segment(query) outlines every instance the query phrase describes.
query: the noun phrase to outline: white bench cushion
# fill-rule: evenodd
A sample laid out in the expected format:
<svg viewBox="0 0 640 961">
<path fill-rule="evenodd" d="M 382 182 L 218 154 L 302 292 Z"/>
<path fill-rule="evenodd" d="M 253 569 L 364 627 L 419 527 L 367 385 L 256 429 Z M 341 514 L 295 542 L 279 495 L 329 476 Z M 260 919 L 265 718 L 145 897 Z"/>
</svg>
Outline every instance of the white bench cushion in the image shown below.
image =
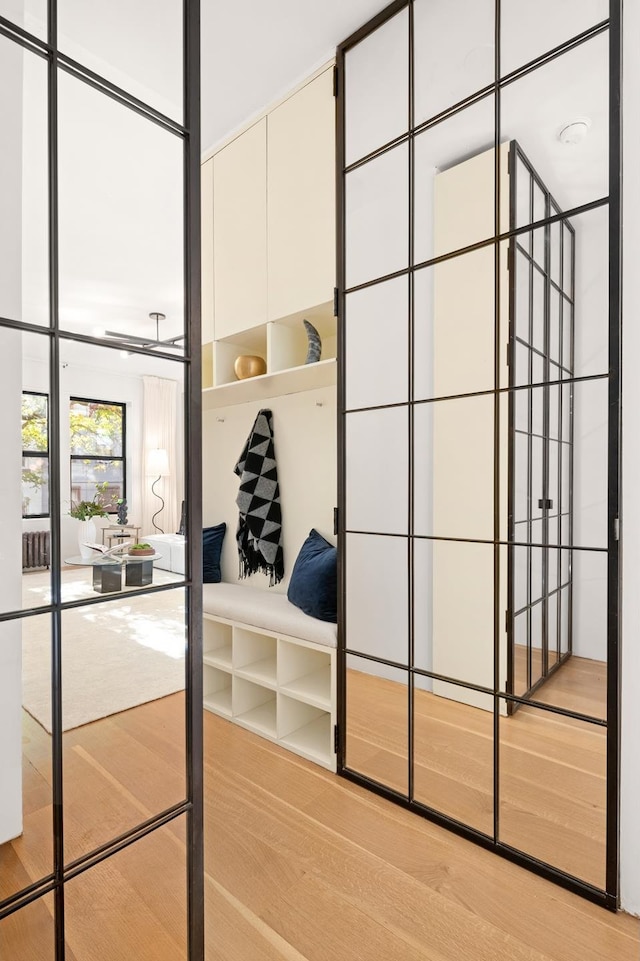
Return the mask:
<svg viewBox="0 0 640 961">
<path fill-rule="evenodd" d="M 289 602 L 285 594 L 237 584 L 221 583 L 203 585 L 203 612 L 231 620 L 240 622 L 276 634 L 286 635 L 329 647 L 337 647 L 337 625 L 319 620 L 309 616 Z"/>
</svg>

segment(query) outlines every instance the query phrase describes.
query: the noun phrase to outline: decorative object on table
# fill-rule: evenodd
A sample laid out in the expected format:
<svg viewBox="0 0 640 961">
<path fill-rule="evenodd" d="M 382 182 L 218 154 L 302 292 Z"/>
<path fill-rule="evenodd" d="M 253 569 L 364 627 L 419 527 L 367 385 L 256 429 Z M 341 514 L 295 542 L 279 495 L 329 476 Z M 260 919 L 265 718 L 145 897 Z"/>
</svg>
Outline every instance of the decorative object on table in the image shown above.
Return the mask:
<svg viewBox="0 0 640 961">
<path fill-rule="evenodd" d="M 313 528 L 300 550 L 293 569 L 287 593 L 289 601 L 308 615 L 323 621 L 337 623 L 337 549 Z"/>
<path fill-rule="evenodd" d="M 128 507 L 126 499 L 121 498 L 117 500 L 117 523 L 122 526 L 126 526 L 128 522 Z"/>
<path fill-rule="evenodd" d="M 322 342 L 319 334 L 316 328 L 307 320 L 303 318 L 303 323 L 305 327 L 308 339 L 308 350 L 305 364 L 314 363 L 320 361 L 322 346 Z"/>
<path fill-rule="evenodd" d="M 259 571 L 269 575 L 269 587 L 278 584 L 284 576 L 280 498 L 276 464 L 271 410 L 264 409 L 259 412 L 234 470 L 235 474 L 240 477 L 240 488 L 236 501 L 239 511 L 239 519 L 236 537 L 239 555 L 239 578 L 244 578 Z"/>
<path fill-rule="evenodd" d="M 183 499 L 181 507 L 181 513 L 179 529 L 176 533 L 182 536 L 186 536 L 186 509 L 185 502 Z"/>
<path fill-rule="evenodd" d="M 133 557 L 138 557 L 153 556 L 155 553 L 155 549 L 149 544 L 145 542 L 141 543 L 137 543 L 128 546 L 127 554 Z"/>
<path fill-rule="evenodd" d="M 238 380 L 246 379 L 265 374 L 267 369 L 265 360 L 261 357 L 256 355 L 239 355 L 234 362 L 234 371 Z"/>
<path fill-rule="evenodd" d="M 107 517 L 108 515 L 103 505 L 99 499 L 104 492 L 104 485 L 96 485 L 97 491 L 92 500 L 82 500 L 78 502 L 71 502 L 69 513 L 71 517 L 81 522 L 78 533 L 78 542 L 80 554 L 84 559 L 89 559 L 92 555 L 92 548 L 86 545 L 96 542 L 97 534 L 96 527 L 93 518 L 98 517 Z"/>
<path fill-rule="evenodd" d="M 156 448 L 147 451 L 146 468 L 146 472 L 148 476 L 153 476 L 157 475 L 151 486 L 151 491 L 161 502 L 161 507 L 152 515 L 152 523 L 154 528 L 160 533 L 165 533 L 155 522 L 156 517 L 164 510 L 165 502 L 163 498 L 155 489 L 156 485 L 162 477 L 166 477 L 170 475 L 167 450 L 162 448 Z"/>
<path fill-rule="evenodd" d="M 223 542 L 226 531 L 226 522 L 221 524 L 203 529 L 203 583 L 220 583 L 222 579 L 221 574 L 221 565 L 220 565 Z"/>
</svg>

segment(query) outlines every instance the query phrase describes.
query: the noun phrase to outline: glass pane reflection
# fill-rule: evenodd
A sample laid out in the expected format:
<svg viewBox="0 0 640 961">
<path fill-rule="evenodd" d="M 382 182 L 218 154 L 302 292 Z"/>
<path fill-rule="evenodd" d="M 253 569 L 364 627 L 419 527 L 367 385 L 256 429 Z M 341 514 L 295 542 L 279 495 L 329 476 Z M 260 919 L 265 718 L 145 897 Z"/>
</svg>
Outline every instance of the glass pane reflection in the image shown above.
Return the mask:
<svg viewBox="0 0 640 961">
<path fill-rule="evenodd" d="M 115 961 L 134 956 L 139 961 L 157 961 L 164 958 L 185 961 L 187 954 L 186 816 L 183 816 L 158 829 L 68 882 L 65 887 L 65 933 L 68 954 L 91 961 Z"/>
<path fill-rule="evenodd" d="M 36 882 L 53 873 L 51 669 L 51 616 L 46 614 L 0 623 L 0 765 L 2 809 L 0 855 L 0 902 Z"/>
<path fill-rule="evenodd" d="M 606 763 L 606 728 L 525 706 L 510 716 L 501 715 L 500 723 L 500 840 L 602 889 L 605 883 Z"/>
<path fill-rule="evenodd" d="M 408 758 L 408 673 L 381 664 L 349 655 L 347 659 L 347 675 L 346 706 L 347 714 L 346 763 L 347 767 L 403 794 L 407 795 Z"/>
<path fill-rule="evenodd" d="M 47 61 L 0 35 L 0 90 L 12 92 L 11 97 L 5 95 L 0 100 L 0 156 L 2 160 L 0 183 L 0 317 L 41 325 L 49 325 L 48 174 L 48 128 L 47 113 L 48 91 Z"/>
<path fill-rule="evenodd" d="M 438 693 L 431 693 L 434 682 L 415 674 L 414 681 L 414 796 L 416 800 L 488 835 L 493 834 L 493 696 L 479 694 L 477 706 L 461 703 L 456 686 L 440 684 Z"/>
<path fill-rule="evenodd" d="M 135 343 L 152 348 L 155 343 L 184 335 L 183 228 L 183 141 L 65 73 L 59 75 L 59 167 L 60 327 L 94 336 L 117 334 L 139 338 Z M 165 316 L 157 321 L 150 314 L 158 312 Z M 183 341 L 176 342 L 182 352 Z"/>
<path fill-rule="evenodd" d="M 65 840 L 65 860 L 71 861 L 184 799 L 186 791 L 185 774 L 185 719 L 184 696 L 185 670 L 185 590 L 178 589 L 65 610 L 62 617 Z M 152 741 L 138 736 L 138 731 L 152 733 Z"/>
</svg>

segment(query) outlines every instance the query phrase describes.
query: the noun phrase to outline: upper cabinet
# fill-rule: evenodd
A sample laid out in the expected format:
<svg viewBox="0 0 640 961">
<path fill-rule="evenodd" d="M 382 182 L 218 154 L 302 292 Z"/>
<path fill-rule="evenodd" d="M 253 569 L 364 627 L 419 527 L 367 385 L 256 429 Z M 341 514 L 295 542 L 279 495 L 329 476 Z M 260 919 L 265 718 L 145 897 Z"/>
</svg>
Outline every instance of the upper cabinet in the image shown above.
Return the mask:
<svg viewBox="0 0 640 961">
<path fill-rule="evenodd" d="M 263 355 L 269 373 L 304 364 L 307 343 L 301 318 L 306 317 L 319 329 L 323 340 L 323 360 L 335 356 L 335 322 L 333 318 L 333 291 L 335 282 L 335 101 L 333 93 L 333 67 L 328 67 L 216 153 L 202 167 L 202 228 L 203 342 L 206 347 L 204 383 L 218 385 L 235 380 L 232 361 L 238 353 L 254 352 Z"/>
<path fill-rule="evenodd" d="M 267 317 L 267 120 L 263 118 L 213 157 L 213 236 L 214 332 L 216 340 L 265 322 Z"/>
<path fill-rule="evenodd" d="M 271 112 L 267 118 L 267 238 L 268 264 L 268 320 L 277 320 L 331 300 L 335 281 L 335 102 L 333 94 L 333 70 L 328 69 Z"/>
</svg>

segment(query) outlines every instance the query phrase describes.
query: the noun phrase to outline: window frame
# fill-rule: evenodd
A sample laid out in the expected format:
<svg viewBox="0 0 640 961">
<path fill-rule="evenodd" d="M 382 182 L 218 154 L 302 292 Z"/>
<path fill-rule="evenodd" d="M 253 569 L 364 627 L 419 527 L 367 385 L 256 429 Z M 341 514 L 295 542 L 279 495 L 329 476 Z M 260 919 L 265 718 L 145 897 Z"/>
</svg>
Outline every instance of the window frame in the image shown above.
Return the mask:
<svg viewBox="0 0 640 961">
<path fill-rule="evenodd" d="M 94 398 L 81 397 L 71 395 L 69 399 L 69 417 L 71 413 L 71 407 L 75 403 L 98 405 L 106 407 L 120 407 L 122 416 L 121 447 L 122 455 L 105 457 L 104 455 L 86 454 L 75 454 L 70 452 L 69 459 L 70 467 L 69 484 L 71 501 L 73 504 L 73 461 L 79 461 L 122 462 L 122 499 L 126 499 L 127 495 L 127 445 L 126 402 L 118 401 L 111 401 Z M 105 510 L 109 516 L 113 515 L 118 511 L 115 507 L 110 510 L 105 506 Z"/>
<path fill-rule="evenodd" d="M 24 468 L 24 462 L 25 458 L 33 458 L 46 459 L 47 465 L 47 500 L 49 507 L 48 512 L 36 513 L 22 513 L 22 520 L 45 519 L 50 517 L 49 467 L 50 449 L 50 400 L 48 392 L 29 390 L 22 390 L 22 399 L 26 396 L 43 397 L 46 399 L 46 430 L 47 446 L 45 451 L 26 450 L 22 446 L 22 468 Z"/>
</svg>

